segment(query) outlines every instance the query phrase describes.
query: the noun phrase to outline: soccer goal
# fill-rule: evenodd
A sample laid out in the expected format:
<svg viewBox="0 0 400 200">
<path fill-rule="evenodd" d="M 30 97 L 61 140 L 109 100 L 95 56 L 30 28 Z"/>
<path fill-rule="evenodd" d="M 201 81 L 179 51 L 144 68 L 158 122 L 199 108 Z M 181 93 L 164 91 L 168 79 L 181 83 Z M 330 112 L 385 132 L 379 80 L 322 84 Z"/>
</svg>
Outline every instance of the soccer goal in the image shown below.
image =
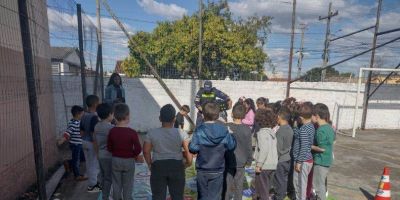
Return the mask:
<svg viewBox="0 0 400 200">
<path fill-rule="evenodd" d="M 397 89 L 392 91 L 393 95 L 398 95 L 400 94 L 396 92 L 400 86 L 400 79 L 398 75 L 395 74 L 400 73 L 400 69 L 380 68 L 360 68 L 358 78 L 357 92 L 355 100 L 354 111 L 352 130 L 352 137 L 354 138 L 356 135 L 357 128 L 360 126 L 361 118 L 358 113 L 359 109 L 359 106 L 364 107 L 363 102 L 361 97 L 361 105 L 359 105 L 360 98 L 359 98 L 361 91 L 362 83 L 364 77 L 366 77 L 362 75 L 367 71 L 371 71 L 375 73 L 373 76 L 373 81 L 371 81 L 371 89 L 370 93 L 372 91 L 374 92 L 378 90 L 378 87 L 385 83 L 386 84 L 388 84 L 388 80 L 389 74 L 393 77 L 394 75 L 396 79 L 392 84 L 392 88 L 393 88 Z M 374 90 L 372 84 L 376 86 Z M 383 101 L 381 100 L 380 102 L 384 102 L 384 99 Z"/>
</svg>

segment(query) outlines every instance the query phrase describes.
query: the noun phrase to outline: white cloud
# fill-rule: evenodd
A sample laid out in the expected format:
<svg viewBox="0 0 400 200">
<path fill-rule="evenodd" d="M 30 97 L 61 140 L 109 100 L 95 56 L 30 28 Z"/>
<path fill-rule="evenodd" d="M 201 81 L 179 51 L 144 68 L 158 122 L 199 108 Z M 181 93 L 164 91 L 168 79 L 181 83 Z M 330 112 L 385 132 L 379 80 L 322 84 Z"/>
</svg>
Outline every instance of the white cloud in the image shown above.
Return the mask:
<svg viewBox="0 0 400 200">
<path fill-rule="evenodd" d="M 167 4 L 158 2 L 154 0 L 137 0 L 137 2 L 147 13 L 154 14 L 165 17 L 169 19 L 175 19 L 180 18 L 188 13 L 188 10 L 175 4 Z"/>
<path fill-rule="evenodd" d="M 292 9 L 292 0 L 236 0 L 229 3 L 232 12 L 238 17 L 245 17 L 253 15 L 265 15 L 273 17 L 271 29 L 272 33 L 278 33 L 272 35 L 267 45 L 266 51 L 274 64 L 279 67 L 277 69 L 287 73 L 289 47 L 290 43 L 291 21 Z M 296 14 L 296 25 L 303 23 L 308 24 L 309 31 L 306 31 L 305 42 L 306 51 L 311 50 L 310 55 L 305 55 L 303 65 L 305 70 L 314 67 L 320 67 L 322 63 L 321 57 L 323 46 L 326 21 L 318 21 L 319 16 L 326 16 L 328 11 L 329 0 L 306 0 L 302 1 L 297 1 Z M 336 0 L 331 2 L 333 3 L 333 10 L 339 10 L 339 16 L 332 18 L 332 37 L 343 35 L 352 32 L 371 26 L 375 25 L 376 3 L 370 4 L 361 4 L 359 0 Z M 372 47 L 373 28 L 369 30 L 343 39 L 332 42 L 330 46 L 332 50 L 330 64 L 336 62 Z M 380 31 L 390 30 L 399 27 L 399 23 L 400 13 L 395 9 L 390 9 L 390 11 L 383 9 L 380 22 Z M 382 56 L 387 66 L 392 67 L 399 62 L 395 56 L 400 54 L 398 48 L 400 41 L 376 50 L 377 56 Z M 371 54 L 367 53 L 357 58 L 346 62 L 337 66 L 339 70 L 356 72 L 359 67 L 368 65 Z M 400 32 L 388 34 L 378 37 L 378 44 L 400 36 Z M 300 39 L 296 34 L 295 45 L 295 51 L 297 50 Z M 297 62 L 297 57 L 293 61 L 293 66 L 295 69 Z M 335 32 L 340 28 L 342 32 Z M 312 32 L 314 34 L 306 34 Z"/>
<path fill-rule="evenodd" d="M 101 21 L 103 40 L 103 57 L 106 70 L 113 70 L 116 61 L 124 58 L 128 55 L 129 51 L 127 47 L 128 43 L 128 39 L 117 24 L 112 18 L 102 17 Z M 78 36 L 77 15 L 63 12 L 50 8 L 47 9 L 48 16 L 50 37 L 51 39 L 51 45 L 57 46 L 78 47 Z M 87 65 L 94 65 L 96 58 L 97 49 L 96 32 L 97 25 L 95 16 L 87 15 L 83 15 L 83 24 L 85 31 L 84 46 L 87 51 L 85 54 L 86 58 L 85 58 Z M 123 23 L 126 29 L 131 33 L 134 29 L 130 25 Z"/>
<path fill-rule="evenodd" d="M 283 31 L 289 33 L 291 25 L 292 5 L 291 1 L 261 0 L 237 0 L 229 4 L 232 11 L 236 16 L 245 17 L 253 15 L 267 15 L 273 17 L 272 24 L 272 31 L 281 32 Z M 306 24 L 319 23 L 318 17 L 327 15 L 328 9 L 329 1 L 325 0 L 309 0 L 305 1 L 298 1 L 296 8 L 296 24 L 304 23 Z M 372 6 L 365 6 L 356 4 L 354 0 L 335 0 L 333 3 L 333 10 L 339 10 L 339 15 L 344 18 L 354 17 L 354 15 L 363 15 L 369 12 Z"/>
</svg>

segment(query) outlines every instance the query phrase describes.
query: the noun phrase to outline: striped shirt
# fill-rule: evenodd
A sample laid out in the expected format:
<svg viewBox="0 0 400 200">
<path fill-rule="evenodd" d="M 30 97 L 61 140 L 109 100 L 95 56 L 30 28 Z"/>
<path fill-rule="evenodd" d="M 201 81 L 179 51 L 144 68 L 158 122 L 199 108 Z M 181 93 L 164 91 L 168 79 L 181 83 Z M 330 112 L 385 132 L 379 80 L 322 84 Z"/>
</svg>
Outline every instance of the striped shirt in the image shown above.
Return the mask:
<svg viewBox="0 0 400 200">
<path fill-rule="evenodd" d="M 69 138 L 69 142 L 72 144 L 82 144 L 82 138 L 80 132 L 80 121 L 78 120 L 72 119 L 68 122 L 68 126 L 66 131 L 65 134 Z"/>
<path fill-rule="evenodd" d="M 312 160 L 311 147 L 312 146 L 315 132 L 315 129 L 312 123 L 307 123 L 309 124 L 305 124 L 299 129 L 294 129 L 294 133 L 293 154 L 293 159 L 294 161 L 299 163 Z"/>
</svg>

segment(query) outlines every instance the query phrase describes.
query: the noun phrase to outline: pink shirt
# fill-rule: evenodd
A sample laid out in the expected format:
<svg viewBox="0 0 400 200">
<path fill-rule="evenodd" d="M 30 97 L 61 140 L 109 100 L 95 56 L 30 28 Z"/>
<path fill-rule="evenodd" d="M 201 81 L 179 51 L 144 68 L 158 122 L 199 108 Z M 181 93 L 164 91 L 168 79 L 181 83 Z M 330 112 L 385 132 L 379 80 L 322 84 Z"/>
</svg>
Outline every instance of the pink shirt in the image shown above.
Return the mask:
<svg viewBox="0 0 400 200">
<path fill-rule="evenodd" d="M 246 118 L 242 119 L 242 123 L 250 127 L 251 128 L 253 128 L 254 125 L 255 115 L 254 111 L 250 109 L 245 116 L 245 117 Z"/>
</svg>

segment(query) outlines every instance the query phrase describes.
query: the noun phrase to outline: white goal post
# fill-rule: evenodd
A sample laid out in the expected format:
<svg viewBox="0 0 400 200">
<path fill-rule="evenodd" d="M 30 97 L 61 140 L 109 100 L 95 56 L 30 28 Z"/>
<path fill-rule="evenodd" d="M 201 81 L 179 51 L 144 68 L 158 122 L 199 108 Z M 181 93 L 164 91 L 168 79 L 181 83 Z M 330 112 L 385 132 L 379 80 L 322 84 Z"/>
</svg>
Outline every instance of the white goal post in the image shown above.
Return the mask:
<svg viewBox="0 0 400 200">
<path fill-rule="evenodd" d="M 361 90 L 361 86 L 362 82 L 363 74 L 364 71 L 375 71 L 394 72 L 400 72 L 400 69 L 381 68 L 360 68 L 359 73 L 358 80 L 358 84 L 356 97 L 355 102 L 355 109 L 353 119 L 353 124 L 352 137 L 354 138 L 356 135 L 357 123 L 358 101 Z M 364 106 L 363 104 L 362 106 Z"/>
</svg>

